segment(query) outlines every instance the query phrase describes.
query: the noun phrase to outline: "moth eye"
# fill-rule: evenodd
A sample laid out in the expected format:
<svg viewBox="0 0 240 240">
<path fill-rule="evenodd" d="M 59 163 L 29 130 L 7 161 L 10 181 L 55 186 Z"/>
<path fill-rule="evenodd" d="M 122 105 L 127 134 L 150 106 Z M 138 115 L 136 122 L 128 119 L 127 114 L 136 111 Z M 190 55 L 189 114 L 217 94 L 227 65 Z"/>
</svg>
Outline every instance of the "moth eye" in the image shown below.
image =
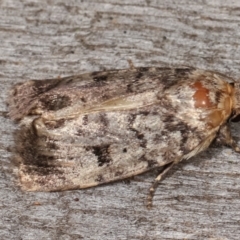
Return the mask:
<svg viewBox="0 0 240 240">
<path fill-rule="evenodd" d="M 210 102 L 209 95 L 209 90 L 202 85 L 201 82 L 196 82 L 191 86 L 196 89 L 195 94 L 194 92 L 193 98 L 195 101 L 195 107 L 198 108 L 207 108 L 212 107 L 212 103 Z"/>
<path fill-rule="evenodd" d="M 237 113 L 237 111 L 234 111 L 231 116 L 230 119 L 232 122 L 240 122 L 240 114 Z"/>
</svg>

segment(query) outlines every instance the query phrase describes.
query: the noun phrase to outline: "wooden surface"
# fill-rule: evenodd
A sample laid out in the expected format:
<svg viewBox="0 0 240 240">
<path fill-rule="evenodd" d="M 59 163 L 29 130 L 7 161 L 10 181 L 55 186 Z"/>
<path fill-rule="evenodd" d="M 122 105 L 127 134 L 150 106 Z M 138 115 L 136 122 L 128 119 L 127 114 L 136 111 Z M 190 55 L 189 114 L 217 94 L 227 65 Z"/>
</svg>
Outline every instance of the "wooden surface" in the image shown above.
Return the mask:
<svg viewBox="0 0 240 240">
<path fill-rule="evenodd" d="M 16 127 L 6 116 L 7 109 L 5 102 L 8 90 L 12 84 L 30 79 L 40 79 L 71 75 L 105 69 L 128 68 L 127 60 L 131 59 L 136 66 L 171 66 L 188 65 L 222 72 L 237 79 L 240 74 L 240 0 L 195 0 L 167 0 L 98 0 L 94 1 L 60 0 L 0 0 L 0 82 L 1 86 L 0 104 L 1 132 L 0 147 L 1 155 L 0 188 L 0 239 L 20 239 L 25 240 L 34 239 L 145 239 L 207 239 L 211 240 L 240 239 L 240 156 L 226 148 L 211 148 L 189 161 L 176 166 L 158 188 L 153 203 L 153 209 L 148 211 L 144 204 L 151 184 L 157 172 L 148 173 L 130 180 L 85 190 L 53 193 L 28 193 L 20 191 L 12 170 L 17 171 L 10 161 L 13 142 L 12 132 Z M 239 124 L 233 124 L 233 133 L 237 138 L 240 133 Z"/>
</svg>

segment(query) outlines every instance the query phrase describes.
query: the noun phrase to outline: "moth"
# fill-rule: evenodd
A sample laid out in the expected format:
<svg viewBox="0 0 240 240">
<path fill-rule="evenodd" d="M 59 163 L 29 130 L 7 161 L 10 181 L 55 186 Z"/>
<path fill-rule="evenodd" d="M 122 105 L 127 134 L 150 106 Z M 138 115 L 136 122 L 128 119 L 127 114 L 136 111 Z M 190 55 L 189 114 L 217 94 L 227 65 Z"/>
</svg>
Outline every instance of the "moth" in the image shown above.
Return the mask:
<svg viewBox="0 0 240 240">
<path fill-rule="evenodd" d="M 214 139 L 219 143 L 232 147 L 238 153 L 240 150 L 230 134 L 229 121 L 240 114 L 240 90 L 239 83 L 228 77 L 216 72 L 202 70 L 189 67 L 177 68 L 140 67 L 127 69 L 97 72 L 62 78 L 42 80 L 32 80 L 15 85 L 11 91 L 8 100 L 10 118 L 19 122 L 20 126 L 15 136 L 16 148 L 16 154 L 15 159 L 19 165 L 18 172 L 22 189 L 28 191 L 60 191 L 93 187 L 102 184 L 131 177 L 153 169 L 163 167 L 163 171 L 158 175 L 150 189 L 147 206 L 151 207 L 153 194 L 159 182 L 172 166 L 183 160 L 191 158 L 208 147 Z"/>
</svg>

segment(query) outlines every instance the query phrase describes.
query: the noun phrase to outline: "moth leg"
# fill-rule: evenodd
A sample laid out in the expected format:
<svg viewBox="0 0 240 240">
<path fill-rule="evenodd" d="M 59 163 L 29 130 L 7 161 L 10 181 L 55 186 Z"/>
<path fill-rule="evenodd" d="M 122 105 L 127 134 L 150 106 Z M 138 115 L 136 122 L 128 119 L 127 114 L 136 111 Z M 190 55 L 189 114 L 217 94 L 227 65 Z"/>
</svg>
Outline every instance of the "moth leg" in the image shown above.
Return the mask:
<svg viewBox="0 0 240 240">
<path fill-rule="evenodd" d="M 221 127 L 218 136 L 217 134 L 216 143 L 219 144 L 226 145 L 230 147 L 236 152 L 240 153 L 240 149 L 237 144 L 235 140 L 232 137 L 229 126 L 226 123 L 225 125 Z"/>
<path fill-rule="evenodd" d="M 147 208 L 150 209 L 151 209 L 152 205 L 152 200 L 157 187 L 159 183 L 164 177 L 167 173 L 176 163 L 177 162 L 172 162 L 168 164 L 167 164 L 164 168 L 162 172 L 156 177 L 150 189 L 149 190 L 149 194 L 147 200 Z"/>
</svg>

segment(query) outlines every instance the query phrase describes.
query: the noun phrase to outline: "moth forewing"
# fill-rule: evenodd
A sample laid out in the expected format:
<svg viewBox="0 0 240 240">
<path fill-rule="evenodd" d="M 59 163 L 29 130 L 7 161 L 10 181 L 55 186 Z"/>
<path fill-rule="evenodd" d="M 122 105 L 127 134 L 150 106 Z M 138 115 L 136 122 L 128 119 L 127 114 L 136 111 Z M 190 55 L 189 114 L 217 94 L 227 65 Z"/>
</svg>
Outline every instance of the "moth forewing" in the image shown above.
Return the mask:
<svg viewBox="0 0 240 240">
<path fill-rule="evenodd" d="M 150 206 L 155 188 L 162 177 L 173 165 L 184 159 L 188 159 L 207 148 L 216 137 L 221 143 L 230 145 L 237 151 L 237 145 L 231 137 L 227 121 L 233 112 L 238 112 L 239 88 L 229 83 L 233 80 L 219 73 L 190 68 L 136 68 L 131 69 L 97 72 L 59 79 L 36 81 L 32 80 L 15 86 L 10 94 L 9 101 L 10 117 L 14 120 L 21 120 L 21 125 L 15 136 L 16 146 L 16 156 L 20 163 L 19 169 L 20 183 L 23 189 L 29 191 L 58 191 L 91 187 L 137 175 L 157 167 L 165 166 L 162 174 L 158 176 L 150 190 L 150 195 L 148 203 Z"/>
</svg>

